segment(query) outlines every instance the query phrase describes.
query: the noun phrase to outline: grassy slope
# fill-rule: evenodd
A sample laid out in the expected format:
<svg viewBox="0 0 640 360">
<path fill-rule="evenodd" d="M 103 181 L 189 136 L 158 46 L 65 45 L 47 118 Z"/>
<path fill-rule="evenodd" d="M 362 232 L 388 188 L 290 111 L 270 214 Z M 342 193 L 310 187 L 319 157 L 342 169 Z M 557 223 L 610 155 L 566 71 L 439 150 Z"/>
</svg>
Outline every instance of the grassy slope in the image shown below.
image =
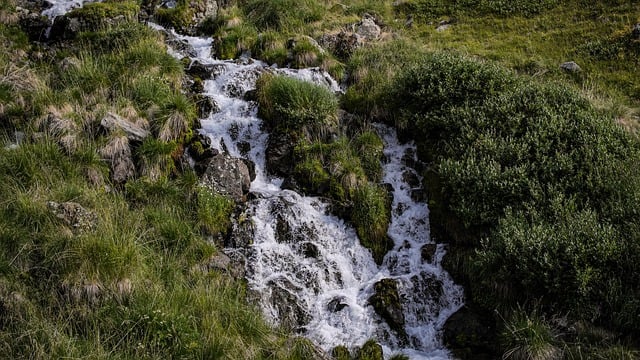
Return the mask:
<svg viewBox="0 0 640 360">
<path fill-rule="evenodd" d="M 284 359 L 309 358 L 314 350 L 305 339 L 291 339 L 265 323 L 259 311 L 246 303 L 245 283 L 206 265 L 218 249 L 203 237 L 226 231 L 232 203 L 220 196 L 202 193 L 192 170 L 181 171 L 174 165 L 181 148 L 190 135 L 194 114 L 193 103 L 179 90 L 183 67 L 167 53 L 161 37 L 142 24 L 128 22 L 114 26 L 98 27 L 57 48 L 47 50 L 28 43 L 17 24 L 14 5 L 3 1 L 0 8 L 0 43 L 4 44 L 0 59 L 0 140 L 0 349 L 3 357 L 36 359 L 65 358 L 157 359 L 176 358 Z M 122 133 L 98 131 L 100 119 L 109 111 L 149 128 L 153 136 L 141 143 L 130 143 Z M 49 209 L 48 201 L 77 203 L 94 214 L 96 224 L 79 231 L 55 216 Z M 136 177 L 125 184 L 112 182 L 107 158 L 125 148 L 131 149 L 136 167 Z M 18 147 L 5 147 L 14 141 L 14 129 L 26 134 Z"/>
</svg>

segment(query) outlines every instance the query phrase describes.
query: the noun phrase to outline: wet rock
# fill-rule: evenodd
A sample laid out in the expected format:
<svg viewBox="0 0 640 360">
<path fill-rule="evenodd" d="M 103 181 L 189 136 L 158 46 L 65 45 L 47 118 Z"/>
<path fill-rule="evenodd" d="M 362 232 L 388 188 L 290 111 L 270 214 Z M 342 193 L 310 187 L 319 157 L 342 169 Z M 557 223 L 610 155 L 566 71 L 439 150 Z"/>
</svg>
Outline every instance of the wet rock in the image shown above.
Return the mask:
<svg viewBox="0 0 640 360">
<path fill-rule="evenodd" d="M 396 280 L 386 278 L 381 280 L 374 285 L 374 295 L 369 299 L 369 303 L 373 306 L 374 310 L 386 321 L 390 328 L 402 336 L 402 335 L 406 336 L 404 328 L 405 321 L 400 297 L 398 291 Z"/>
<path fill-rule="evenodd" d="M 407 183 L 411 188 L 417 188 L 421 186 L 420 180 L 416 173 L 414 171 L 406 170 L 402 173 L 402 177 L 403 181 Z"/>
<path fill-rule="evenodd" d="M 327 310 L 334 313 L 340 311 L 345 308 L 348 307 L 348 304 L 344 303 L 345 298 L 341 297 L 339 297 L 332 299 L 327 305 Z"/>
<path fill-rule="evenodd" d="M 211 147 L 211 139 L 207 136 L 200 133 L 196 133 L 192 138 L 187 148 L 189 155 L 193 158 L 196 163 L 200 163 L 218 155 L 218 151 Z M 206 163 L 204 165 L 202 173 L 206 170 Z"/>
<path fill-rule="evenodd" d="M 185 71 L 188 75 L 199 78 L 203 80 L 208 80 L 213 78 L 214 72 L 216 66 L 212 64 L 203 64 L 196 60 L 192 63 L 190 65 Z"/>
<path fill-rule="evenodd" d="M 164 31 L 166 38 L 165 43 L 170 47 L 183 55 L 190 57 L 196 57 L 197 53 L 195 49 L 185 40 L 179 39 L 171 33 Z"/>
<path fill-rule="evenodd" d="M 251 179 L 250 173 L 248 168 L 242 159 L 232 157 L 225 154 L 219 154 L 210 159 L 206 169 L 200 180 L 200 184 L 208 188 L 215 193 L 229 196 L 237 202 L 242 202 L 246 200 L 245 196 L 248 192 L 250 187 Z"/>
<path fill-rule="evenodd" d="M 318 247 L 314 244 L 310 242 L 306 242 L 301 245 L 303 255 L 308 258 L 311 258 L 316 259 L 319 257 L 320 253 Z"/>
<path fill-rule="evenodd" d="M 270 136 L 268 140 L 266 152 L 266 169 L 269 174 L 281 177 L 287 177 L 291 172 L 294 164 L 293 157 L 293 150 L 295 142 L 289 134 L 282 134 L 275 136 Z"/>
<path fill-rule="evenodd" d="M 241 141 L 237 143 L 237 145 L 238 149 L 243 156 L 245 156 L 249 153 L 251 149 L 251 145 L 249 142 L 245 141 Z"/>
<path fill-rule="evenodd" d="M 47 206 L 49 209 L 55 216 L 72 229 L 72 231 L 76 234 L 94 230 L 97 225 L 98 218 L 95 212 L 86 209 L 78 203 L 72 202 L 67 202 L 59 203 L 52 201 L 48 201 Z"/>
<path fill-rule="evenodd" d="M 276 280 L 269 281 L 267 285 L 271 291 L 269 298 L 269 301 L 278 314 L 281 326 L 286 329 L 293 330 L 299 329 L 310 322 L 311 316 L 297 301 L 295 294 L 299 289 L 289 281 L 285 279 L 278 279 L 276 283 Z"/>
<path fill-rule="evenodd" d="M 257 93 L 257 89 L 254 89 L 246 91 L 243 97 L 244 100 L 247 101 L 258 101 Z"/>
<path fill-rule="evenodd" d="M 249 172 L 250 182 L 254 181 L 256 177 L 256 166 L 254 162 L 246 158 L 242 158 L 242 160 L 245 164 L 246 165 Z"/>
<path fill-rule="evenodd" d="M 212 113 L 216 113 L 220 111 L 219 105 L 215 101 L 215 100 L 211 98 L 201 94 L 196 94 L 193 98 L 196 105 L 196 109 L 198 114 L 198 118 L 205 118 L 209 117 Z"/>
<path fill-rule="evenodd" d="M 229 235 L 224 240 L 224 247 L 236 249 L 247 249 L 253 242 L 255 231 L 255 225 L 251 220 L 247 219 L 247 214 L 241 213 L 232 219 L 232 229 Z"/>
<path fill-rule="evenodd" d="M 421 259 L 426 262 L 431 263 L 433 262 L 435 253 L 436 253 L 437 248 L 437 244 L 425 244 L 421 249 Z"/>
<path fill-rule="evenodd" d="M 410 193 L 411 199 L 416 202 L 426 202 L 427 200 L 427 192 L 420 188 L 418 189 L 412 189 Z"/>
<path fill-rule="evenodd" d="M 130 141 L 141 141 L 152 134 L 141 126 L 133 123 L 125 119 L 114 113 L 108 112 L 102 120 L 101 119 L 100 125 L 109 133 L 120 131 L 124 132 Z"/>
<path fill-rule="evenodd" d="M 355 355 L 355 360 L 383 360 L 383 351 L 381 345 L 374 340 L 368 340 L 357 352 L 356 357 Z"/>
<path fill-rule="evenodd" d="M 376 23 L 374 18 L 366 14 L 357 26 L 357 34 L 363 38 L 368 41 L 376 40 L 380 37 L 381 31 L 380 27 Z"/>
<path fill-rule="evenodd" d="M 582 70 L 580 66 L 576 63 L 573 61 L 569 61 L 571 62 L 566 62 L 560 65 L 560 68 L 565 71 L 567 72 L 574 73 L 580 72 Z"/>
<path fill-rule="evenodd" d="M 496 350 L 497 340 L 495 334 L 495 322 L 490 314 L 480 312 L 465 306 L 452 315 L 445 323 L 443 329 L 443 340 L 445 344 L 454 354 L 458 358 L 463 360 L 480 359 L 491 359 L 500 358 Z"/>
</svg>

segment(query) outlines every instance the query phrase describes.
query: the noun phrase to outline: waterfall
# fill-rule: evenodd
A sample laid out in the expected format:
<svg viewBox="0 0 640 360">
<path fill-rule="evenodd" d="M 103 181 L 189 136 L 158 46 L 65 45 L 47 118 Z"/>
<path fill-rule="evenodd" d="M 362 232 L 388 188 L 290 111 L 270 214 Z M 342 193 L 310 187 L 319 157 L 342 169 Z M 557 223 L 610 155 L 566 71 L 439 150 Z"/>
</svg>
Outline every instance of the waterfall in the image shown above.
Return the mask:
<svg viewBox="0 0 640 360">
<path fill-rule="evenodd" d="M 280 188 L 283 180 L 265 173 L 265 156 L 268 134 L 261 130 L 262 121 L 257 116 L 257 103 L 243 99 L 243 94 L 255 89 L 255 82 L 262 72 L 269 71 L 316 83 L 339 92 L 339 87 L 329 75 L 318 69 L 277 69 L 255 60 L 220 61 L 211 58 L 211 40 L 172 34 L 192 46 L 191 60 L 209 66 L 216 73 L 212 80 L 205 80 L 205 94 L 215 101 L 220 110 L 201 120 L 203 132 L 211 138 L 214 147 L 233 156 L 247 158 L 255 163 L 256 177 L 250 187 L 256 198 L 248 203 L 248 213 L 254 229 L 254 240 L 247 252 L 247 281 L 266 317 L 273 323 L 298 331 L 328 351 L 337 345 L 359 346 L 372 337 L 383 346 L 386 357 L 400 352 L 414 359 L 448 359 L 449 355 L 442 345 L 439 332 L 447 318 L 462 306 L 462 288 L 454 284 L 440 264 L 446 247 L 432 242 L 429 235 L 428 208 L 424 201 L 415 200 L 421 178 L 409 164 L 417 162 L 414 144 L 400 144 L 393 129 L 382 125 L 375 125 L 385 144 L 384 182 L 393 187 L 392 220 L 388 233 L 395 245 L 385 258 L 382 266 L 377 266 L 368 250 L 361 246 L 353 228 L 340 219 L 330 214 L 321 199 L 305 196 Z M 395 279 L 402 304 L 405 335 L 400 337 L 380 317 L 369 303 L 375 284 L 383 279 Z"/>
<path fill-rule="evenodd" d="M 463 302 L 462 288 L 454 284 L 440 264 L 446 247 L 432 242 L 429 235 L 428 209 L 419 192 L 421 178 L 411 165 L 416 162 L 415 145 L 399 143 L 394 129 L 381 125 L 374 126 L 385 143 L 384 181 L 393 188 L 392 219 L 388 234 L 395 244 L 380 266 L 376 265 L 369 251 L 361 246 L 354 229 L 338 217 L 331 215 L 326 204 L 319 198 L 303 196 L 293 191 L 281 189 L 283 180 L 266 174 L 265 153 L 269 134 L 262 131 L 262 121 L 257 115 L 257 103 L 243 99 L 245 93 L 255 89 L 255 82 L 262 72 L 270 71 L 326 86 L 336 92 L 340 90 L 338 84 L 324 71 L 317 69 L 294 70 L 273 68 L 262 62 L 247 58 L 234 61 L 222 61 L 211 58 L 212 39 L 178 35 L 155 24 L 148 25 L 166 32 L 184 46 L 170 48 L 170 53 L 179 58 L 186 56 L 210 68 L 213 78 L 204 82 L 205 95 L 213 99 L 220 110 L 201 120 L 202 132 L 211 138 L 213 147 L 221 152 L 251 160 L 255 165 L 256 177 L 250 187 L 255 196 L 247 204 L 247 214 L 254 230 L 253 244 L 246 251 L 248 284 L 268 320 L 295 330 L 312 340 L 327 351 L 338 345 L 356 347 L 373 338 L 381 344 L 386 358 L 397 353 L 403 353 L 413 359 L 449 359 L 449 354 L 442 344 L 439 334 L 446 319 L 461 307 Z M 374 295 L 375 285 L 383 279 L 394 279 L 402 306 L 404 329 L 402 335 L 395 331 L 375 312 L 368 300 Z M 49 0 L 54 5 L 43 13 L 52 18 L 82 4 L 79 0 Z"/>
</svg>

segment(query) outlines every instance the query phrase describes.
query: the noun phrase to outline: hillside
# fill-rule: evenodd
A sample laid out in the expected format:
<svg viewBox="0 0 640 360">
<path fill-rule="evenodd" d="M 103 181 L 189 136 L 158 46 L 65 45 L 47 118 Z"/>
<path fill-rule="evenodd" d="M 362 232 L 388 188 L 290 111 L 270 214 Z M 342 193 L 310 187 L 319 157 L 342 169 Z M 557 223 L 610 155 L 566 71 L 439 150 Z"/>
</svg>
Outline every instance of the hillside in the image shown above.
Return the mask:
<svg viewBox="0 0 640 360">
<path fill-rule="evenodd" d="M 378 265 L 393 246 L 387 234 L 391 217 L 388 189 L 382 182 L 383 143 L 372 123 L 384 123 L 397 129 L 402 140 L 415 141 L 422 187 L 416 196 L 429 202 L 431 238 L 448 246 L 443 266 L 465 290 L 465 307 L 444 324 L 443 343 L 460 359 L 635 359 L 640 357 L 640 231 L 637 220 L 640 209 L 640 146 L 637 135 L 640 107 L 640 3 L 633 1 L 354 0 L 350 2 L 298 0 L 178 1 L 173 9 L 151 1 L 104 1 L 73 10 L 53 24 L 40 14 L 45 3 L 0 0 L 0 204 L 0 350 L 9 358 L 222 358 L 241 359 L 379 358 L 383 350 L 371 340 L 359 348 L 336 347 L 330 356 L 296 332 L 295 326 L 274 327 L 266 323 L 242 275 L 245 271 L 221 250 L 238 239 L 250 193 L 245 185 L 203 186 L 203 159 L 218 154 L 198 132 L 202 116 L 216 110 L 203 94 L 207 73 L 168 54 L 168 45 L 179 46 L 174 37 L 145 25 L 149 20 L 183 33 L 211 38 L 213 55 L 220 59 L 256 59 L 285 68 L 318 67 L 330 73 L 345 89 L 338 95 L 306 83 L 266 73 L 259 76 L 255 90 L 242 95 L 257 104 L 279 155 L 266 160 L 270 173 L 282 177 L 291 189 L 328 200 L 333 213 L 349 222 Z M 372 305 L 391 327 L 395 319 L 388 311 L 399 303 L 397 289 L 380 287 Z M 244 171 L 239 181 L 248 181 L 250 166 L 229 161 L 227 171 Z"/>
</svg>

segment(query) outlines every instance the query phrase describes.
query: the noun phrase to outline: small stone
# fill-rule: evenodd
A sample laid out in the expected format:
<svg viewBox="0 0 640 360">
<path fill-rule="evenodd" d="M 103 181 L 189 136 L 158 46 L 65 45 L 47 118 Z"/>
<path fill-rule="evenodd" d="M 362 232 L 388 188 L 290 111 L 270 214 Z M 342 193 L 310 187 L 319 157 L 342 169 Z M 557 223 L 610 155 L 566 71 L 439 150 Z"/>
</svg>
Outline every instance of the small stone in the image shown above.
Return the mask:
<svg viewBox="0 0 640 360">
<path fill-rule="evenodd" d="M 573 61 L 569 61 L 571 62 L 566 62 L 560 65 L 560 68 L 565 71 L 569 72 L 574 73 L 580 72 L 582 70 L 580 66 L 576 63 Z"/>
<path fill-rule="evenodd" d="M 59 219 L 63 221 L 66 225 L 70 227 L 73 233 L 77 234 L 93 230 L 96 228 L 98 219 L 96 214 L 92 211 L 86 209 L 78 203 L 72 202 L 67 202 L 59 203 L 52 201 L 47 202 L 47 206 L 52 213 Z"/>
</svg>

